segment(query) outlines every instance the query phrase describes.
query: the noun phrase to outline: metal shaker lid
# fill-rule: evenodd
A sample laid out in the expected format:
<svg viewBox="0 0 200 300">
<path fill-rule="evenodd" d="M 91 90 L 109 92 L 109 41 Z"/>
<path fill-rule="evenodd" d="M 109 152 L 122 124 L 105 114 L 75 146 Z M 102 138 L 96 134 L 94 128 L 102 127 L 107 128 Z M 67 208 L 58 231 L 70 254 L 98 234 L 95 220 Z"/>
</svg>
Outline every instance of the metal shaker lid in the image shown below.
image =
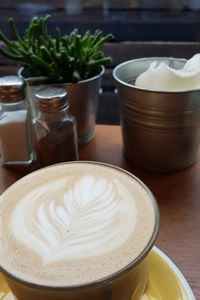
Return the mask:
<svg viewBox="0 0 200 300">
<path fill-rule="evenodd" d="M 23 100 L 25 97 L 25 82 L 21 77 L 17 76 L 2 76 L 4 77 L 0 77 L 0 102 L 8 103 L 17 102 Z"/>
<path fill-rule="evenodd" d="M 49 112 L 58 111 L 63 109 L 69 106 L 68 102 L 67 101 L 67 91 L 63 88 L 55 86 L 51 86 L 49 87 L 45 87 L 40 89 L 35 95 L 36 99 L 39 100 L 40 109 L 45 112 Z"/>
</svg>

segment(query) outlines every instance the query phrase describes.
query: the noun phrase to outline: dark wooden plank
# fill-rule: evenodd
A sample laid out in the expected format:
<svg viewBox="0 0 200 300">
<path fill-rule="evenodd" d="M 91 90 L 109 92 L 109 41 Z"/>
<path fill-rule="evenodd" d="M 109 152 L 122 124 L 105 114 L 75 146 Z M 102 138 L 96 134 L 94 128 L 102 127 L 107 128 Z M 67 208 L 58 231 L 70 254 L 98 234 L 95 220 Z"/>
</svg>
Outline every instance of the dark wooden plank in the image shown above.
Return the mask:
<svg viewBox="0 0 200 300">
<path fill-rule="evenodd" d="M 162 57 L 170 57 L 189 58 L 195 54 L 200 52 L 200 42 L 197 41 L 191 42 L 182 41 L 184 42 L 162 41 L 125 41 L 127 42 L 112 43 L 108 43 L 104 45 L 103 50 L 105 54 L 111 56 L 113 59 L 111 66 L 112 67 L 122 62 L 127 60 L 145 57 L 153 57 L 157 56 Z"/>
<path fill-rule="evenodd" d="M 174 57 L 189 58 L 196 53 L 200 52 L 200 42 L 196 41 L 192 42 L 177 42 L 169 41 L 165 42 L 161 41 L 128 41 L 124 42 L 110 42 L 103 46 L 103 50 L 105 54 L 112 57 L 113 61 L 108 67 L 112 68 L 118 64 L 126 60 L 139 58 L 144 57 L 160 56 L 167 57 Z M 0 54 L 0 65 L 17 65 L 17 62 L 12 60 L 5 57 Z M 0 48 L 4 45 L 0 42 Z"/>
<path fill-rule="evenodd" d="M 99 98 L 99 103 L 97 112 L 97 116 L 96 123 L 99 124 L 107 124 L 118 125 L 120 122 L 119 118 L 119 114 L 118 103 L 117 94 L 113 92 L 106 92 L 106 91 L 102 93 Z"/>
<path fill-rule="evenodd" d="M 106 33 L 113 32 L 117 41 L 136 40 L 147 40 L 151 41 L 160 40 L 167 41 L 171 40 L 178 41 L 199 41 L 200 15 L 200 11 L 178 10 L 146 9 L 137 10 L 137 5 L 133 5 L 130 1 L 126 0 L 118 6 L 118 1 L 98 1 L 94 6 L 91 1 L 85 4 L 80 13 L 71 13 L 66 5 L 66 1 L 47 1 L 45 0 L 24 2 L 26 1 L 4 1 L 4 5 L 0 3 L 0 28 L 4 30 L 8 35 L 9 32 L 7 22 L 8 17 L 14 17 L 21 33 L 24 31 L 32 17 L 48 14 L 52 16 L 49 28 L 51 33 L 54 33 L 55 26 L 59 25 L 61 29 L 62 33 L 70 33 L 74 28 L 78 28 L 82 34 L 89 28 L 92 32 L 98 28 L 102 30 Z"/>
<path fill-rule="evenodd" d="M 115 9 L 127 9 L 131 8 L 140 9 L 160 9 L 173 10 L 189 8 L 193 9 L 198 8 L 198 7 L 197 3 L 196 5 L 191 3 L 185 3 L 185 1 L 175 1 L 165 0 L 167 1 L 153 0 L 150 1 L 146 0 L 139 0 L 141 1 L 133 0 L 97 0 L 80 0 L 80 4 L 82 4 L 84 8 L 85 7 L 95 7 L 93 8 L 101 7 L 106 5 L 108 8 Z M 33 0 L 35 1 L 32 1 L 36 7 L 36 4 L 39 8 L 42 5 L 51 5 L 55 7 L 56 8 L 61 8 L 68 4 L 71 1 L 57 0 Z M 16 4 L 16 0 L 1 0 L 0 7 L 0 8 L 7 7 L 15 6 Z M 17 3 L 19 5 L 23 5 L 23 4 L 27 5 L 27 1 L 28 0 L 18 0 Z M 29 3 L 31 3 L 31 1 L 28 2 Z M 73 3 L 73 0 L 72 1 L 71 3 Z M 191 2 L 193 1 L 188 1 Z"/>
</svg>

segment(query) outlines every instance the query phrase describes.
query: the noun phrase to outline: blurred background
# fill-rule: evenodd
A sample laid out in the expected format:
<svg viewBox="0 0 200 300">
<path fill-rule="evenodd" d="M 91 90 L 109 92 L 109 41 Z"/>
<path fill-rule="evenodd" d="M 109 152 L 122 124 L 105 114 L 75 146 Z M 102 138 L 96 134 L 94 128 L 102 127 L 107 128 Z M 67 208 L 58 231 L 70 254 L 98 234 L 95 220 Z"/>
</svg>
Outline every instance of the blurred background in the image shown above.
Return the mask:
<svg viewBox="0 0 200 300">
<path fill-rule="evenodd" d="M 112 124 L 119 124 L 118 108 L 117 99 L 115 92 L 115 84 L 112 77 L 112 73 L 113 67 L 125 60 L 142 57 L 157 56 L 168 56 L 188 58 L 200 51 L 200 0 L 36 0 L 32 1 L 18 0 L 0 0 L 0 28 L 6 35 L 10 35 L 9 28 L 7 23 L 8 17 L 14 17 L 20 32 L 23 33 L 29 22 L 32 17 L 50 14 L 51 16 L 49 27 L 50 33 L 53 33 L 56 26 L 60 26 L 62 33 L 70 33 L 74 28 L 78 28 L 80 33 L 84 33 L 86 30 L 95 31 L 97 28 L 102 30 L 104 34 L 113 33 L 114 39 L 103 48 L 106 54 L 112 56 L 113 62 L 106 69 L 103 80 L 97 119 L 97 123 Z M 6 59 L 0 55 L 0 75 L 15 74 L 19 66 L 14 62 Z"/>
</svg>

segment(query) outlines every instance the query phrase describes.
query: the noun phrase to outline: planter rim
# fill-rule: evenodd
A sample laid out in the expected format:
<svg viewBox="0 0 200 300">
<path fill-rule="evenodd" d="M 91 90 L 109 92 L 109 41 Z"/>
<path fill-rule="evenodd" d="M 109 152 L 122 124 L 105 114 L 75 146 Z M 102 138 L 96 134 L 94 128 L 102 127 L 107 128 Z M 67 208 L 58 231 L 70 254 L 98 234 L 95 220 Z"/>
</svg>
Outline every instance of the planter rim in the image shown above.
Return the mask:
<svg viewBox="0 0 200 300">
<path fill-rule="evenodd" d="M 44 76 L 32 77 L 24 77 L 22 73 L 23 73 L 24 67 L 21 67 L 18 71 L 18 76 L 22 77 L 23 78 L 31 85 L 44 84 L 48 84 L 48 77 Z M 96 75 L 87 79 L 81 80 L 76 83 L 69 82 L 65 82 L 59 83 L 53 82 L 49 83 L 53 85 L 63 84 L 72 85 L 83 84 L 91 81 L 97 79 L 103 75 L 105 71 L 105 68 L 102 64 L 101 67 L 101 71 Z"/>
<path fill-rule="evenodd" d="M 112 73 L 114 78 L 117 83 L 135 90 L 137 90 L 144 93 L 151 93 L 149 92 L 156 94 L 184 94 L 199 93 L 200 91 L 200 89 L 196 89 L 179 91 L 160 91 L 147 89 L 139 87 L 129 83 L 122 79 L 120 77 L 118 73 L 119 72 L 125 67 L 128 65 L 129 65 L 133 64 L 133 68 L 134 67 L 134 63 L 144 62 L 147 61 L 145 62 L 161 61 L 166 60 L 170 61 L 174 61 L 187 62 L 187 59 L 182 58 L 170 57 L 158 57 L 154 56 L 152 57 L 147 57 L 129 60 L 127 61 L 125 61 L 119 64 L 114 68 Z"/>
</svg>

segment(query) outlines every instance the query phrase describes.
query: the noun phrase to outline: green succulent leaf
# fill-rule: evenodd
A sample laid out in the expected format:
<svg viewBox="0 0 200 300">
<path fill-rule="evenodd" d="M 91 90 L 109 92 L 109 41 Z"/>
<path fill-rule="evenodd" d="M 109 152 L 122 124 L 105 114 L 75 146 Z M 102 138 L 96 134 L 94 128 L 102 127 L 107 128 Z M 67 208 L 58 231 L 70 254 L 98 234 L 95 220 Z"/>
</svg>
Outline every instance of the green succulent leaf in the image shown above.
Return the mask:
<svg viewBox="0 0 200 300">
<path fill-rule="evenodd" d="M 100 50 L 101 46 L 113 38 L 112 34 L 105 35 L 104 37 L 102 31 L 96 30 L 94 34 L 87 30 L 83 35 L 79 34 L 78 29 L 74 29 L 70 34 L 61 35 L 60 28 L 56 27 L 54 35 L 52 36 L 48 34 L 48 23 L 51 16 L 47 15 L 43 17 L 35 17 L 32 19 L 23 36 L 20 35 L 14 20 L 12 18 L 8 20 L 10 28 L 15 40 L 8 39 L 2 31 L 0 31 L 0 41 L 2 41 L 4 45 L 0 47 L 0 52 L 5 56 L 15 60 L 19 60 L 28 69 L 30 76 L 47 76 L 54 82 L 77 82 L 95 75 L 99 72 L 100 66 L 111 62 L 111 58 L 104 55 L 103 51 Z"/>
</svg>

